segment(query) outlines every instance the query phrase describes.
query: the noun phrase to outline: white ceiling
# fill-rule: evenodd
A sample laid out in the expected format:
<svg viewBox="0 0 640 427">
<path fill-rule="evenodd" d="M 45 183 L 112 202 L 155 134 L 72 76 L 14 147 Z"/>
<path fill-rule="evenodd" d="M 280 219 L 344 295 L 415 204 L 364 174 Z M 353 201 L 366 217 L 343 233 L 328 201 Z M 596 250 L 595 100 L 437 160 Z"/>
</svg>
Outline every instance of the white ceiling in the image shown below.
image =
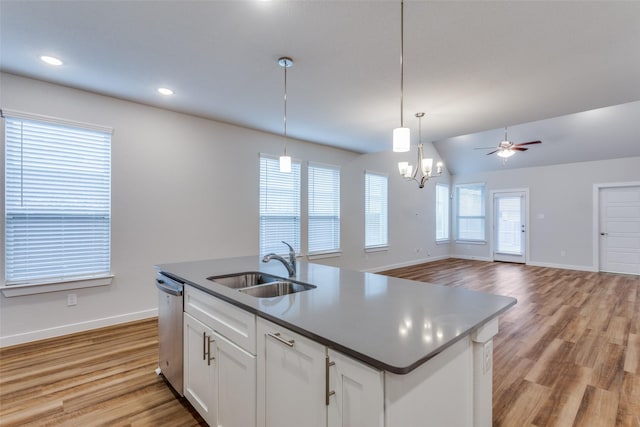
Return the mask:
<svg viewBox="0 0 640 427">
<path fill-rule="evenodd" d="M 288 73 L 288 134 L 293 137 L 361 152 L 390 151 L 392 130 L 400 122 L 400 1 L 138 1 L 94 0 L 36 1 L 0 0 L 0 64 L 1 70 L 274 133 L 282 133 L 283 73 L 276 60 L 282 55 L 292 56 L 295 63 Z M 503 125 L 512 126 L 513 142 L 552 138 L 544 119 L 640 100 L 640 1 L 405 1 L 405 125 L 417 130 L 416 112 L 424 110 L 423 139 L 433 141 L 452 171 L 463 172 L 475 157 L 485 154 L 470 147 L 498 145 Z M 446 148 L 445 139 L 478 133 L 464 152 Z M 54 69 L 38 60 L 43 53 L 58 56 L 66 64 Z M 163 97 L 155 91 L 160 85 L 175 89 L 175 96 Z M 534 122 L 520 135 L 514 125 Z M 450 156 L 466 156 L 466 163 Z M 546 143 L 526 152 L 532 154 Z"/>
</svg>

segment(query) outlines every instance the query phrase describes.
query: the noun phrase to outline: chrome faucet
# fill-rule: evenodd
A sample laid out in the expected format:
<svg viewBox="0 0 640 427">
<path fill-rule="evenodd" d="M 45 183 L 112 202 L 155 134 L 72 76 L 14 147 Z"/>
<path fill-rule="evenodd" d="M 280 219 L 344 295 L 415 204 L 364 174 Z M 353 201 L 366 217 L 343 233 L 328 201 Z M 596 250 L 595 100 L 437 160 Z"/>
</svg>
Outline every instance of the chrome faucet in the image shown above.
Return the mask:
<svg viewBox="0 0 640 427">
<path fill-rule="evenodd" d="M 289 277 L 294 277 L 296 274 L 296 257 L 295 252 L 291 245 L 283 241 L 281 242 L 288 246 L 289 250 L 289 262 L 282 257 L 274 253 L 269 253 L 263 257 L 262 262 L 266 263 L 273 259 L 280 261 L 286 268 L 289 274 Z"/>
</svg>

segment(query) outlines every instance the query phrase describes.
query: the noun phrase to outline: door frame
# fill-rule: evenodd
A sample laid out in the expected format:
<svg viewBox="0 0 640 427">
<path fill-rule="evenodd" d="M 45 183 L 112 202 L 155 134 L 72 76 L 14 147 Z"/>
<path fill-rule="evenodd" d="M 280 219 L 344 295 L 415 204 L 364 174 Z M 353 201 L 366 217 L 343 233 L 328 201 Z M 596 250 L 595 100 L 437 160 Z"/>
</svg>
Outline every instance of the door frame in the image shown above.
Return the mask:
<svg viewBox="0 0 640 427">
<path fill-rule="evenodd" d="M 490 221 L 490 228 L 491 232 L 489 242 L 490 240 L 490 257 L 491 261 L 495 261 L 495 249 L 496 245 L 495 240 L 495 225 L 494 198 L 496 194 L 506 193 L 523 192 L 525 199 L 524 215 L 525 223 L 525 249 L 524 265 L 529 264 L 530 258 L 530 235 L 529 231 L 530 227 L 530 217 L 529 213 L 530 209 L 529 187 L 524 188 L 502 189 L 490 191 L 489 215 Z"/>
<path fill-rule="evenodd" d="M 640 186 L 640 181 L 633 181 L 629 182 L 603 183 L 593 184 L 593 214 L 592 223 L 593 255 L 593 272 L 600 272 L 600 241 L 599 237 L 600 229 L 600 190 L 608 188 L 635 187 Z"/>
</svg>

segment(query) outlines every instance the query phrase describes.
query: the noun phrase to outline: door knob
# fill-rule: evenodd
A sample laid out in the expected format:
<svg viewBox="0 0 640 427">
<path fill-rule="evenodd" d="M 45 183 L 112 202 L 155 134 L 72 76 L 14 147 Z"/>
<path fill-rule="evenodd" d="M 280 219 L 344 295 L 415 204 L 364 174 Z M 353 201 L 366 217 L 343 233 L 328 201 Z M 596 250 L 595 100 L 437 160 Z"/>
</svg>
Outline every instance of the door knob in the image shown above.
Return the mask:
<svg viewBox="0 0 640 427">
<path fill-rule="evenodd" d="M 609 234 L 607 233 L 601 232 L 600 235 L 603 236 L 605 236 Z"/>
</svg>

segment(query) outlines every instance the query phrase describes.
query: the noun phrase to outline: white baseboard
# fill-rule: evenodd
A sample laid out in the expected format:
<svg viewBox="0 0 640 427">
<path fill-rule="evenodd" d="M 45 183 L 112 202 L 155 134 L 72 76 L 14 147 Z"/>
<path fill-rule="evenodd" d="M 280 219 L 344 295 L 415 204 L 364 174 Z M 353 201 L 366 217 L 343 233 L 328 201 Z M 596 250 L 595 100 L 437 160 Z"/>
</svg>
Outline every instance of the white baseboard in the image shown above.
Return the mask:
<svg viewBox="0 0 640 427">
<path fill-rule="evenodd" d="M 0 337 L 0 348 L 44 339 L 66 335 L 114 325 L 148 318 L 157 316 L 157 309 L 146 310 L 115 316 L 70 324 L 18 334 Z"/>
<path fill-rule="evenodd" d="M 363 270 L 361 272 L 367 272 L 374 273 L 393 269 L 410 266 L 431 262 L 442 260 L 450 258 L 450 255 L 444 255 L 442 256 L 438 256 L 430 257 L 422 259 L 413 260 L 406 262 L 389 265 Z"/>
<path fill-rule="evenodd" d="M 591 272 L 598 272 L 595 268 L 591 266 L 579 266 L 563 264 L 549 263 L 531 261 L 527 261 L 526 265 L 533 266 L 562 269 L 571 270 Z M 484 261 L 493 262 L 494 260 L 490 258 L 485 257 L 481 257 L 458 255 L 451 255 L 451 258 L 463 259 Z"/>
<path fill-rule="evenodd" d="M 561 264 L 549 263 L 530 261 L 526 265 L 534 266 L 552 268 L 571 270 L 583 271 L 590 272 L 597 272 L 598 270 L 592 266 L 580 266 Z"/>
<path fill-rule="evenodd" d="M 471 256 L 461 255 L 451 255 L 450 258 L 473 260 L 491 262 L 493 261 L 493 259 L 486 257 Z"/>
</svg>

